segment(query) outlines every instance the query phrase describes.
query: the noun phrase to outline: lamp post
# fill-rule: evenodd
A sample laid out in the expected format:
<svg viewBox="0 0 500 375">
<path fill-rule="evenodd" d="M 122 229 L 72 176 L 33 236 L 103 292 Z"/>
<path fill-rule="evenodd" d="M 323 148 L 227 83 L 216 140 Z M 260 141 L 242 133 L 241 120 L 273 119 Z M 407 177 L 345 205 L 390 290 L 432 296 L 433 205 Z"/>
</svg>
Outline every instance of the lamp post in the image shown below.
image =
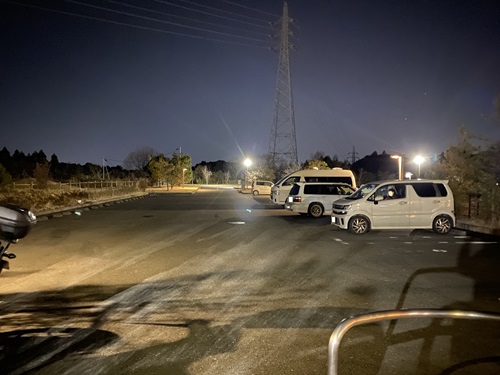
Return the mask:
<svg viewBox="0 0 500 375">
<path fill-rule="evenodd" d="M 184 168 L 183 167 L 182 174 L 182 183 L 184 186 L 185 176 L 185 171 L 188 169 Z"/>
<path fill-rule="evenodd" d="M 421 165 L 425 160 L 425 158 L 419 155 L 415 157 L 413 161 L 418 165 L 418 178 L 420 178 L 420 175 Z"/>
<path fill-rule="evenodd" d="M 252 163 L 251 159 L 247 158 L 244 161 L 245 171 L 244 182 L 244 186 L 245 190 L 247 186 L 247 181 L 248 169 L 252 164 Z"/>
<path fill-rule="evenodd" d="M 394 154 L 390 156 L 391 158 L 399 160 L 398 161 L 398 179 L 401 180 L 402 180 L 403 173 L 402 168 L 402 156 L 397 154 Z"/>
</svg>

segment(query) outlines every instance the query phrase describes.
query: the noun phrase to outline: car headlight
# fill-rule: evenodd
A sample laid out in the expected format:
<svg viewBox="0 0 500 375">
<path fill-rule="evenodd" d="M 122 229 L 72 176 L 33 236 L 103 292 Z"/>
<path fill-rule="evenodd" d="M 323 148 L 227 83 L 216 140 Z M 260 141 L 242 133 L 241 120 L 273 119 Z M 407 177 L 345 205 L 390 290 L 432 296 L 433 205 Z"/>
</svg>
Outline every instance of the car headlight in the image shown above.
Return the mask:
<svg viewBox="0 0 500 375">
<path fill-rule="evenodd" d="M 345 205 L 333 204 L 332 209 L 333 210 L 337 212 L 347 212 L 351 207 L 351 205 Z"/>
</svg>

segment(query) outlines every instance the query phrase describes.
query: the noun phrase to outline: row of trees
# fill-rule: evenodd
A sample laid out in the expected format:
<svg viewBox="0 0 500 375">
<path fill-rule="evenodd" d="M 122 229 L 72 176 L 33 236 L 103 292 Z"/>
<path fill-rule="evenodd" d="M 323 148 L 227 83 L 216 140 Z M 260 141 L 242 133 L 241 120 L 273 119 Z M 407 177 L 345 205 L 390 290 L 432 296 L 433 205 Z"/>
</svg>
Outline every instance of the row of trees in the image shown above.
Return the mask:
<svg viewBox="0 0 500 375">
<path fill-rule="evenodd" d="M 438 162 L 434 163 L 428 177 L 448 180 L 455 197 L 455 208 L 458 216 L 467 216 L 472 202 L 476 202 L 475 210 L 480 209 L 474 214 L 485 220 L 500 220 L 500 141 L 492 142 L 488 144 L 461 128 L 461 139 L 458 144 L 452 146 L 440 156 Z"/>
<path fill-rule="evenodd" d="M 22 151 L 16 150 L 11 154 L 7 148 L 3 147 L 0 151 L 0 185 L 27 178 L 35 178 L 40 174 L 48 174 L 53 180 L 60 181 L 75 179 L 79 180 L 98 179 L 103 178 L 103 171 L 107 178 L 120 179 L 128 177 L 130 172 L 125 170 L 120 166 L 103 166 L 90 163 L 82 164 L 59 162 L 58 158 L 54 153 L 49 160 L 43 150 L 33 152 L 32 154 L 26 154 Z"/>
</svg>

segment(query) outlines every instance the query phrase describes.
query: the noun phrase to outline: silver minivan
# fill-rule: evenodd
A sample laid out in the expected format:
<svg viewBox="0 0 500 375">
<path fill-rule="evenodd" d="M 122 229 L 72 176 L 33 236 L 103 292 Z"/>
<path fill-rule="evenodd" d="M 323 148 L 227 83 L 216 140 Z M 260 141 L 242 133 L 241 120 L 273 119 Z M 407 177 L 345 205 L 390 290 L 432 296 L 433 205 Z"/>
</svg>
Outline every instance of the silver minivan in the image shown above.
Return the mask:
<svg viewBox="0 0 500 375">
<path fill-rule="evenodd" d="M 271 189 L 273 185 L 274 184 L 270 181 L 268 181 L 256 180 L 252 182 L 252 194 L 255 195 L 270 195 L 271 193 Z"/>
<path fill-rule="evenodd" d="M 396 180 L 394 181 L 381 181 L 364 184 L 351 196 L 335 201 L 332 206 L 331 223 L 342 229 L 347 229 L 356 234 L 363 234 L 372 229 L 431 229 L 440 234 L 446 234 L 452 229 L 455 223 L 454 206 L 454 200 L 452 192 L 445 180 Z"/>
<path fill-rule="evenodd" d="M 355 192 L 354 191 L 350 184 L 340 183 L 319 183 L 315 182 L 309 183 L 304 183 L 300 182 L 293 185 L 285 204 L 285 209 L 304 215 L 308 215 L 312 217 L 318 218 L 326 214 L 331 214 L 332 203 L 340 198 L 345 197 Z"/>
</svg>

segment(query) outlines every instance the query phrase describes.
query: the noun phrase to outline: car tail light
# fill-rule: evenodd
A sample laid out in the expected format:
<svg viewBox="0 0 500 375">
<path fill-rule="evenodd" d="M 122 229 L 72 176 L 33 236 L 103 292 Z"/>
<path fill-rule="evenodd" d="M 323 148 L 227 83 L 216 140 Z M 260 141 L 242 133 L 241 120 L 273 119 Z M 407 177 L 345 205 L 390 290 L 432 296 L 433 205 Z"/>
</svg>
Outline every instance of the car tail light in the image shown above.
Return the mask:
<svg viewBox="0 0 500 375">
<path fill-rule="evenodd" d="M 302 202 L 302 200 L 301 196 L 294 196 L 293 198 L 293 202 L 298 203 Z"/>
</svg>

